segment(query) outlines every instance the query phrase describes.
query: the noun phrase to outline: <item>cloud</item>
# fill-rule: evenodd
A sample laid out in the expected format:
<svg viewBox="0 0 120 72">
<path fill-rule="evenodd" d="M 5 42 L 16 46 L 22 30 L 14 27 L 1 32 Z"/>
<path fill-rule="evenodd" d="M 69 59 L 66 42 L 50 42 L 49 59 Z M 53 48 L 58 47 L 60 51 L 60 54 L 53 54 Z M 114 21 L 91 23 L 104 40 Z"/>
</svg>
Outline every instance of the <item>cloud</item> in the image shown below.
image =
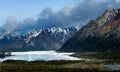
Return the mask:
<svg viewBox="0 0 120 72">
<path fill-rule="evenodd" d="M 38 26 L 45 27 L 51 27 L 56 26 L 65 27 L 74 26 L 80 24 L 85 24 L 91 20 L 96 18 L 102 14 L 103 14 L 103 12 L 107 9 L 112 7 L 115 8 L 119 8 L 120 6 L 120 2 L 118 2 L 115 0 L 111 0 L 103 2 L 97 2 L 94 0 L 84 0 L 83 2 L 77 5 L 73 4 L 66 7 L 62 9 L 58 12 L 54 13 L 56 12 L 54 12 L 49 8 L 44 9 L 42 13 L 40 15 L 38 21 L 37 19 Z"/>
<path fill-rule="evenodd" d="M 17 22 L 17 24 L 18 24 L 16 29 L 15 30 L 15 31 L 23 33 L 35 31 L 34 30 L 36 26 L 37 28 L 36 24 L 37 26 L 36 21 L 36 19 L 31 17 L 29 18 L 27 18 L 22 21 Z"/>
<path fill-rule="evenodd" d="M 9 31 L 22 31 L 26 32 L 31 31 L 35 29 L 45 28 L 52 27 L 65 27 L 76 26 L 80 24 L 82 25 L 86 24 L 91 20 L 95 19 L 102 14 L 103 14 L 103 12 L 107 9 L 112 7 L 113 8 L 119 8 L 120 6 L 120 1 L 118 0 L 111 0 L 107 1 L 107 0 L 103 2 L 97 2 L 94 0 L 84 0 L 84 1 L 78 4 L 72 4 L 65 7 L 59 11 L 57 12 L 52 11 L 52 9 L 48 7 L 43 10 L 39 15 L 37 19 L 32 18 L 28 18 L 22 21 L 18 21 L 13 18 L 8 18 L 6 21 L 5 25 L 3 25 L 3 28 L 7 28 L 4 30 Z M 78 1 L 80 0 L 76 0 Z M 9 30 L 10 29 L 12 30 Z"/>
<path fill-rule="evenodd" d="M 6 21 L 5 24 L 4 26 L 3 24 L 3 28 L 7 34 L 8 33 L 9 33 L 13 31 L 17 28 L 17 24 L 18 24 L 16 19 L 14 17 L 10 16 L 9 16 Z"/>
<path fill-rule="evenodd" d="M 5 22 L 5 24 L 1 27 L 0 28 L 0 33 L 2 33 L 6 34 L 7 33 L 8 34 L 12 32 L 17 32 L 24 33 L 28 32 L 33 31 L 34 27 L 35 29 L 36 24 L 36 20 L 33 18 L 26 18 L 25 20 L 19 21 L 13 17 L 11 16 L 9 16 Z"/>
</svg>

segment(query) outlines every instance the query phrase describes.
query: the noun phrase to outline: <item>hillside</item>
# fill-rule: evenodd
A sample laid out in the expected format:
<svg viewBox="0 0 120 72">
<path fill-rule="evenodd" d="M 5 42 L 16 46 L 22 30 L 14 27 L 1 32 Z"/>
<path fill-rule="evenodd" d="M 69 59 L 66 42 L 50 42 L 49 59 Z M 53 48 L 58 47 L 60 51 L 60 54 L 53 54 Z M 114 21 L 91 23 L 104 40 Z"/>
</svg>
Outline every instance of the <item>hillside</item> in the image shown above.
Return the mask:
<svg viewBox="0 0 120 72">
<path fill-rule="evenodd" d="M 61 47 L 58 51 L 76 52 L 107 52 L 116 51 L 120 51 L 120 9 L 115 9 L 111 8 L 107 10 L 106 11 L 103 15 L 99 17 L 95 20 L 90 21 L 88 24 L 83 27 L 71 38 Z"/>
</svg>

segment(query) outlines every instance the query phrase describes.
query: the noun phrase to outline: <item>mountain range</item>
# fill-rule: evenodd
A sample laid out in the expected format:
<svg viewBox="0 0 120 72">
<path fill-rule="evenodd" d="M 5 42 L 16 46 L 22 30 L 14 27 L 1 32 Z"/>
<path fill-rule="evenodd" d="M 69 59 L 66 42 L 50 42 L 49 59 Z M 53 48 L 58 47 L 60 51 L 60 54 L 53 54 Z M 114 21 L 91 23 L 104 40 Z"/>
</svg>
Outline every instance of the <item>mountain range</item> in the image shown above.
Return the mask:
<svg viewBox="0 0 120 72">
<path fill-rule="evenodd" d="M 105 52 L 120 51 L 120 9 L 118 8 L 119 9 L 110 8 L 105 11 L 105 13 L 100 16 L 95 20 L 91 20 L 88 24 L 84 26 L 73 36 L 57 51 L 73 52 Z"/>
<path fill-rule="evenodd" d="M 74 35 L 75 32 L 77 32 L 77 28 L 73 27 L 67 28 L 54 27 L 50 28 L 46 28 L 37 30 L 38 31 L 31 32 L 24 34 L 20 34 L 16 32 L 9 33 L 3 34 L 5 35 L 0 35 L 0 51 L 31 51 L 46 50 L 55 50 L 60 48 L 70 37 Z"/>
<path fill-rule="evenodd" d="M 63 28 L 59 27 L 45 28 L 33 31 L 33 32 L 26 33 L 24 34 L 20 34 L 16 32 L 2 34 L 1 32 L 0 35 L 0 51 L 30 51 L 47 50 L 55 50 L 65 52 L 105 52 L 120 51 L 120 9 L 109 8 L 100 16 L 96 19 L 95 20 L 91 20 L 88 24 L 84 25 L 81 29 L 80 27 L 76 28 L 77 27 Z"/>
</svg>

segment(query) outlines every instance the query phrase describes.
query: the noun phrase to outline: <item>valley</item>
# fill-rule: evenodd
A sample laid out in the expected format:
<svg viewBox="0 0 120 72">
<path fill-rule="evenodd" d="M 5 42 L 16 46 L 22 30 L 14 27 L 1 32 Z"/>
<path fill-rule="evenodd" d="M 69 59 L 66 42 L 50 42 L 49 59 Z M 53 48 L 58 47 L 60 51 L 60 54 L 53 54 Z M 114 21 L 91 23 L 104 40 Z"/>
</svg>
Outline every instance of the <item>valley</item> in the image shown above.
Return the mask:
<svg viewBox="0 0 120 72">
<path fill-rule="evenodd" d="M 120 1 L 118 0 L 28 0 L 19 0 L 13 1 L 5 0 L 1 0 L 0 3 L 0 10 L 1 8 L 0 15 L 0 72 L 120 72 Z"/>
</svg>

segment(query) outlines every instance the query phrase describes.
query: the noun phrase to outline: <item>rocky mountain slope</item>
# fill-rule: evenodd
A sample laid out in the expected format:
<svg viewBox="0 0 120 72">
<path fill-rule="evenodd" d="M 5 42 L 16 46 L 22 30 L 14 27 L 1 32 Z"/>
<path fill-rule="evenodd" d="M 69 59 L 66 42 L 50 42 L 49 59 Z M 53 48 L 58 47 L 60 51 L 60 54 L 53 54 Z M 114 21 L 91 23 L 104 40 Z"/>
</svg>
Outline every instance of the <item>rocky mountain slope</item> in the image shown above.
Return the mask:
<svg viewBox="0 0 120 72">
<path fill-rule="evenodd" d="M 69 28 L 64 28 L 56 27 L 52 27 L 54 28 L 49 28 L 41 29 L 37 31 L 28 33 L 23 35 L 15 33 L 11 33 L 3 35 L 0 36 L 0 51 L 28 51 L 35 50 L 33 51 L 40 50 L 55 50 L 59 48 L 77 31 L 77 29 L 73 27 Z"/>
<path fill-rule="evenodd" d="M 57 51 L 61 51 L 76 52 L 97 52 L 95 51 L 100 52 L 105 52 L 116 51 L 120 51 L 120 9 L 117 9 L 111 8 L 107 10 L 106 11 L 103 15 L 99 17 L 95 20 L 90 21 L 88 24 L 83 27 L 70 39 Z"/>
</svg>

